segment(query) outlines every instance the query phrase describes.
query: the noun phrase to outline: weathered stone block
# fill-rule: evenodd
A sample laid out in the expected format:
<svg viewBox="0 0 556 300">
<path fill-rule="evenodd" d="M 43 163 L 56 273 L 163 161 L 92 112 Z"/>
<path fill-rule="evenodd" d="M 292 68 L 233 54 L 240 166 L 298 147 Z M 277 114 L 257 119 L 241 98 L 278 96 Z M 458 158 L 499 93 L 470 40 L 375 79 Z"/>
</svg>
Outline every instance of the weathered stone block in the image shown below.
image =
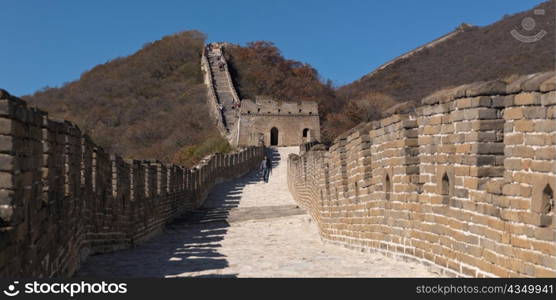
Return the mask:
<svg viewBox="0 0 556 300">
<path fill-rule="evenodd" d="M 535 125 L 534 121 L 528 120 L 519 120 L 514 122 L 514 129 L 517 131 L 526 132 L 530 132 L 534 131 Z"/>
<path fill-rule="evenodd" d="M 492 107 L 496 108 L 500 108 L 512 106 L 514 103 L 514 95 L 508 95 L 506 96 L 496 96 L 492 97 Z"/>
<path fill-rule="evenodd" d="M 512 148 L 511 149 L 511 155 L 514 157 L 531 158 L 535 157 L 534 156 L 535 151 L 534 148 L 526 146 L 519 145 Z"/>
<path fill-rule="evenodd" d="M 13 153 L 14 149 L 13 138 L 12 136 L 0 135 L 0 152 L 7 153 Z"/>
<path fill-rule="evenodd" d="M 520 77 L 507 85 L 506 92 L 507 93 L 511 94 L 512 93 L 518 93 L 522 91 L 522 84 L 526 81 L 535 76 L 535 74 L 529 74 Z"/>
<path fill-rule="evenodd" d="M 11 106 L 12 108 L 11 102 L 7 99 L 0 99 L 0 117 L 8 117 L 11 115 L 12 111 Z"/>
<path fill-rule="evenodd" d="M 509 145 L 511 145 L 522 144 L 524 140 L 524 135 L 521 133 L 515 133 L 517 134 L 513 134 L 505 135 L 504 140 L 504 144 Z"/>
<path fill-rule="evenodd" d="M 504 151 L 504 144 L 500 143 L 482 143 L 478 144 L 473 144 L 471 148 L 472 153 L 483 154 L 502 154 Z"/>
<path fill-rule="evenodd" d="M 499 177 L 503 176 L 504 171 L 504 167 L 494 167 L 490 166 L 492 167 L 471 167 L 470 170 L 470 176 L 485 177 Z"/>
<path fill-rule="evenodd" d="M 523 108 L 521 107 L 512 107 L 504 110 L 503 115 L 505 119 L 519 119 L 523 118 Z"/>
<path fill-rule="evenodd" d="M 479 166 L 492 165 L 497 165 L 498 163 L 498 156 L 494 155 L 478 155 L 474 156 L 466 156 L 464 162 L 468 164 Z"/>
<path fill-rule="evenodd" d="M 469 120 L 482 119 L 496 119 L 498 110 L 497 109 L 485 108 L 474 108 L 470 109 L 464 110 L 464 115 L 465 119 Z"/>
<path fill-rule="evenodd" d="M 547 119 L 556 119 L 556 106 L 549 106 L 551 107 L 547 107 Z"/>
<path fill-rule="evenodd" d="M 552 77 L 551 77 L 547 79 L 542 83 L 540 84 L 539 89 L 542 92 L 552 91 L 556 90 L 556 78 L 553 74 Z"/>
<path fill-rule="evenodd" d="M 0 172 L 0 189 L 13 189 L 15 188 L 14 183 L 14 179 L 12 173 L 8 172 Z"/>
<path fill-rule="evenodd" d="M 556 147 L 552 147 L 554 146 L 550 147 L 545 147 L 539 148 L 535 150 L 535 159 L 546 160 L 556 160 Z"/>
<path fill-rule="evenodd" d="M 0 135 L 12 135 L 14 130 L 13 129 L 13 122 L 11 119 L 0 117 Z"/>
<path fill-rule="evenodd" d="M 422 99 L 421 103 L 430 105 L 440 103 L 444 103 L 448 102 L 452 100 L 456 97 L 457 91 L 457 89 L 451 88 L 449 89 L 444 89 L 436 92 Z"/>
<path fill-rule="evenodd" d="M 554 120 L 539 120 L 534 123 L 534 131 L 539 132 L 552 132 L 556 131 L 556 121 Z"/>
<path fill-rule="evenodd" d="M 0 152 L 0 171 L 10 171 L 14 170 L 14 166 L 15 166 L 14 162 L 14 158 L 12 155 L 6 154 L 1 154 Z"/>
<path fill-rule="evenodd" d="M 546 108 L 540 107 L 527 107 L 523 109 L 523 116 L 527 119 L 544 119 L 546 116 Z"/>
<path fill-rule="evenodd" d="M 545 145 L 546 143 L 546 139 L 544 135 L 534 134 L 529 134 L 525 136 L 525 144 L 528 145 Z"/>
<path fill-rule="evenodd" d="M 548 80 L 554 77 L 554 73 L 552 72 L 545 72 L 543 73 L 539 73 L 535 74 L 530 78 L 523 82 L 522 86 L 521 84 L 521 89 L 524 91 L 539 91 L 542 84 Z"/>
<path fill-rule="evenodd" d="M 536 105 L 540 104 L 540 94 L 538 93 L 520 93 L 515 96 L 514 100 L 514 104 L 517 105 Z"/>
<path fill-rule="evenodd" d="M 0 205 L 9 205 L 13 204 L 14 198 L 14 190 L 0 189 Z"/>
<path fill-rule="evenodd" d="M 476 121 L 472 123 L 472 129 L 475 130 L 503 130 L 504 128 L 505 120 L 501 119 L 495 119 L 491 120 L 484 120 Z"/>
<path fill-rule="evenodd" d="M 466 90 L 466 96 L 470 97 L 482 95 L 495 95 L 504 94 L 506 91 L 506 83 L 502 81 L 498 80 L 491 81 L 481 82 L 470 84 Z"/>
<path fill-rule="evenodd" d="M 530 166 L 530 167 L 532 171 L 545 172 L 553 172 L 555 169 L 556 171 L 556 162 L 552 161 L 549 162 L 545 161 L 535 161 L 537 160 L 531 161 Z"/>
<path fill-rule="evenodd" d="M 541 99 L 541 104 L 545 106 L 554 105 L 556 105 L 556 92 L 552 91 L 552 92 L 544 94 L 542 94 Z"/>
<path fill-rule="evenodd" d="M 1 218 L 4 222 L 9 223 L 11 222 L 13 214 L 14 214 L 14 209 L 12 205 L 0 205 L 0 220 Z"/>
</svg>

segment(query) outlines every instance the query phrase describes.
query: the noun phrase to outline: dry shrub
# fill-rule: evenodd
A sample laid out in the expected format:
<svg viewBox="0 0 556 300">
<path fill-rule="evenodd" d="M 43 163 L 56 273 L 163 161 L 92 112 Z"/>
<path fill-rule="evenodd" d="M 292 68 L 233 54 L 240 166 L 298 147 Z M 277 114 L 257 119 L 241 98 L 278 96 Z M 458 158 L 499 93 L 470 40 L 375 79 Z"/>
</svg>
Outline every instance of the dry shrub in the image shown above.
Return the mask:
<svg viewBox="0 0 556 300">
<path fill-rule="evenodd" d="M 79 80 L 68 83 L 58 88 L 47 88 L 30 96 L 24 97 L 31 104 L 49 112 L 50 116 L 70 120 L 91 136 L 96 143 L 108 150 L 132 158 L 161 160 L 167 162 L 171 160 L 176 152 L 185 146 L 199 144 L 217 131 L 210 120 L 206 103 L 206 89 L 202 81 L 203 75 L 199 66 L 205 35 L 197 31 L 186 31 L 164 37 L 160 40 L 147 44 L 139 51 L 127 57 L 119 58 L 97 66 L 81 75 Z"/>
</svg>

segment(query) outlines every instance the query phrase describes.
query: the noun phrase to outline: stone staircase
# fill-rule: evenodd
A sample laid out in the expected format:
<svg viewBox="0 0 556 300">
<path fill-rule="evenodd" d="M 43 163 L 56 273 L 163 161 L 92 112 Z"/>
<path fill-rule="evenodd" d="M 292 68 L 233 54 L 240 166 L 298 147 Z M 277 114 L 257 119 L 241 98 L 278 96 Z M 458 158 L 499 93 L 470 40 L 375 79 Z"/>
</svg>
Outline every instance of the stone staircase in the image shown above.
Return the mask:
<svg viewBox="0 0 556 300">
<path fill-rule="evenodd" d="M 222 115 L 222 120 L 228 132 L 229 137 L 234 136 L 237 130 L 237 123 L 239 119 L 239 106 L 240 100 L 232 83 L 227 64 L 223 56 L 222 49 L 221 47 L 211 47 L 207 46 L 205 51 L 211 72 L 211 82 L 217 98 L 217 102 L 222 109 L 218 108 Z"/>
</svg>

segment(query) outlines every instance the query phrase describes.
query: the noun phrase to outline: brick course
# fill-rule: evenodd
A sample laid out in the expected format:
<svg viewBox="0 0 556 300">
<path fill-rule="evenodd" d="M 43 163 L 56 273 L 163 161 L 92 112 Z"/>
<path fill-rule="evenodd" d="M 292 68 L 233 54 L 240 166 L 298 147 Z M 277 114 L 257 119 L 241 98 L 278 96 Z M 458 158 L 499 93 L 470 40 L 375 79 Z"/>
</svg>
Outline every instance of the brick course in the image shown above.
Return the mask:
<svg viewBox="0 0 556 300">
<path fill-rule="evenodd" d="M 320 145 L 301 145 L 301 155 L 291 155 L 288 160 L 288 186 L 295 199 L 308 210 L 318 224 L 323 240 L 350 248 L 380 252 L 405 259 L 421 261 L 450 276 L 481 277 L 556 277 L 556 245 L 555 240 L 554 193 L 556 186 L 556 100 L 554 72 L 528 75 L 510 85 L 497 81 L 475 83 L 437 92 L 423 99 L 422 105 L 410 113 L 399 113 L 381 120 L 360 125 L 338 137 L 328 150 Z"/>
<path fill-rule="evenodd" d="M 215 183 L 242 175 L 258 165 L 264 154 L 264 149 L 260 147 L 247 147 L 236 153 L 226 154 L 215 154 L 205 157 L 201 163 L 190 169 L 149 160 L 126 160 L 117 155 L 110 155 L 96 145 L 71 122 L 50 120 L 46 113 L 26 106 L 25 102 L 0 89 L 0 277 L 67 277 L 73 274 L 90 254 L 107 252 L 130 247 L 151 237 L 162 230 L 165 224 L 187 211 L 199 207 Z"/>
</svg>

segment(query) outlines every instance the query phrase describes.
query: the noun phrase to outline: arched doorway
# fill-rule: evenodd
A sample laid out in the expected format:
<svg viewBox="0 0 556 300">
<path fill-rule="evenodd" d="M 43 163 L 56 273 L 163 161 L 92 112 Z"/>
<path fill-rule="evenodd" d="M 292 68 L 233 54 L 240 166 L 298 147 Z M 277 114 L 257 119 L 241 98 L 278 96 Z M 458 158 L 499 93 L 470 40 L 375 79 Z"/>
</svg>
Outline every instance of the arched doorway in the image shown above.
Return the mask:
<svg viewBox="0 0 556 300">
<path fill-rule="evenodd" d="M 310 142 L 310 132 L 309 128 L 304 128 L 302 134 L 302 138 L 303 142 Z"/>
<path fill-rule="evenodd" d="M 273 146 L 277 146 L 278 144 L 278 138 L 279 132 L 277 128 L 275 127 L 274 126 L 271 130 L 270 135 L 270 145 Z"/>
</svg>

